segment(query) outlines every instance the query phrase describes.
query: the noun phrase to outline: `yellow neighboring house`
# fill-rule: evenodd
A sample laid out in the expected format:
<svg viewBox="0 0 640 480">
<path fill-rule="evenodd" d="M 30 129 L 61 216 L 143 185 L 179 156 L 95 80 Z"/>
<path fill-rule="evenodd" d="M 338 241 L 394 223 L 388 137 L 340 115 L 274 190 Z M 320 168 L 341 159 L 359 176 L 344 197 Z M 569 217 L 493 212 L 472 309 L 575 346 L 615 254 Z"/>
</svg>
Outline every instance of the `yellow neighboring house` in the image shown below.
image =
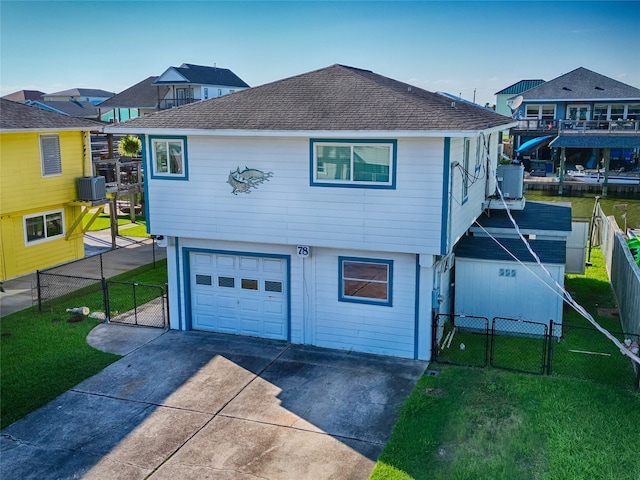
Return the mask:
<svg viewBox="0 0 640 480">
<path fill-rule="evenodd" d="M 40 269 L 84 257 L 84 247 L 82 231 L 74 228 L 83 211 L 82 203 L 78 202 L 77 178 L 91 175 L 90 140 L 89 131 L 101 129 L 102 125 L 96 122 L 47 111 L 35 107 L 0 99 L 0 281 L 20 276 Z"/>
</svg>

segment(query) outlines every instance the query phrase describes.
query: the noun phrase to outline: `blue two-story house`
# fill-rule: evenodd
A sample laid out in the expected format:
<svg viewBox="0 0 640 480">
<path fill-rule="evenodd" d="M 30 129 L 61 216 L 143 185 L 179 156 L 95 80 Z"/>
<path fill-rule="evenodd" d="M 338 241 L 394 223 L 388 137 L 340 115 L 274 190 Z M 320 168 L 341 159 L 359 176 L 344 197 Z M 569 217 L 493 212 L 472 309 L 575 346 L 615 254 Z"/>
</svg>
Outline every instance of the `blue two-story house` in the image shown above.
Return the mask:
<svg viewBox="0 0 640 480">
<path fill-rule="evenodd" d="M 332 66 L 234 93 L 164 111 L 105 128 L 108 133 L 133 133 L 141 135 L 146 176 L 147 227 L 151 233 L 162 237 L 167 246 L 172 329 L 200 330 L 278 339 L 301 344 L 429 360 L 431 353 L 432 316 L 452 310 L 454 247 L 489 204 L 488 197 L 495 193 L 498 147 L 503 131 L 516 124 L 509 118 L 468 103 L 456 101 L 368 71 L 340 65 Z"/>
<path fill-rule="evenodd" d="M 513 107 L 513 118 L 518 120 L 518 124 L 512 131 L 514 142 L 514 152 L 524 160 L 525 166 L 535 174 L 545 170 L 549 171 L 565 165 L 568 170 L 583 169 L 632 170 L 638 168 L 638 150 L 640 146 L 640 89 L 581 67 L 525 91 L 509 100 Z"/>
</svg>

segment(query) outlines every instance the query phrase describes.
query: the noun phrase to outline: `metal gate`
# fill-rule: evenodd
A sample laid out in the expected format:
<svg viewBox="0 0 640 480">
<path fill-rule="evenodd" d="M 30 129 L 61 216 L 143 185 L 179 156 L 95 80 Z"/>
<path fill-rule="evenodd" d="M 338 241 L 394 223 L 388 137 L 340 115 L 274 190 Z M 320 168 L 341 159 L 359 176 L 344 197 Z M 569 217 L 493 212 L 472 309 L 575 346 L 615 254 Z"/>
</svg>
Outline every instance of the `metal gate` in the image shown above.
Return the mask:
<svg viewBox="0 0 640 480">
<path fill-rule="evenodd" d="M 107 320 L 114 323 L 119 323 L 163 328 L 167 326 L 168 314 L 166 290 L 163 286 L 142 284 L 134 282 L 106 281 L 106 292 Z"/>
<path fill-rule="evenodd" d="M 489 364 L 493 367 L 530 373 L 545 374 L 548 364 L 548 327 L 544 324 L 516 319 L 496 317 L 490 322 L 486 317 L 440 314 L 434 320 L 433 338 L 434 342 L 433 349 L 435 362 L 466 366 L 485 367 Z"/>
</svg>

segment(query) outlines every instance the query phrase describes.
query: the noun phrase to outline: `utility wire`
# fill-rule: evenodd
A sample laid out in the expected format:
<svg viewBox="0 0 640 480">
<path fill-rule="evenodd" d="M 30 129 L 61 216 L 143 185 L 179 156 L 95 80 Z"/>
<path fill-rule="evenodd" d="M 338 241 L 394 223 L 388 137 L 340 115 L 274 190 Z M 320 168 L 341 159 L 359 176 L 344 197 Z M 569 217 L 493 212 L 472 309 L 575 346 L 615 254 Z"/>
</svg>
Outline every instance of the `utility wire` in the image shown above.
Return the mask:
<svg viewBox="0 0 640 480">
<path fill-rule="evenodd" d="M 531 247 L 528 241 L 521 232 L 504 198 L 501 189 L 496 181 L 496 188 L 510 220 L 519 236 L 536 262 L 551 280 L 563 294 L 562 297 L 564 302 L 568 304 L 582 316 L 586 319 L 599 331 L 603 334 L 617 346 L 623 354 L 627 356 L 640 366 L 640 357 L 632 352 L 606 329 L 596 322 L 594 318 L 581 305 L 576 302 L 567 290 L 554 279 L 550 273 L 542 263 L 537 255 Z M 533 274 L 546 284 L 544 280 Z M 491 237 L 498 243 L 496 239 Z M 518 260 L 519 263 L 523 263 Z"/>
</svg>

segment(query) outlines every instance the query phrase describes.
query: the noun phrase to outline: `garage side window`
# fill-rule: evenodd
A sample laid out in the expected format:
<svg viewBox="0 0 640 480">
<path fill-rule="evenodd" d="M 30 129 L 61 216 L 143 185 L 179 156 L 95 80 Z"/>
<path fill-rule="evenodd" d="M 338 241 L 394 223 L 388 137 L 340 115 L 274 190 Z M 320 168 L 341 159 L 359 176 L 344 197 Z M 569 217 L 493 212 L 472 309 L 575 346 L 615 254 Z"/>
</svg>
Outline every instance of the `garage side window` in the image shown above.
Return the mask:
<svg viewBox="0 0 640 480">
<path fill-rule="evenodd" d="M 34 215 L 23 216 L 25 241 L 25 245 L 30 245 L 61 237 L 64 235 L 64 225 L 63 210 Z"/>
<path fill-rule="evenodd" d="M 339 257 L 339 301 L 363 303 L 392 306 L 392 273 L 393 261 L 389 260 L 367 259 L 347 257 Z"/>
<path fill-rule="evenodd" d="M 156 178 L 186 180 L 188 176 L 187 161 L 187 142 L 186 137 L 150 137 L 151 143 L 151 161 L 152 177 Z"/>
</svg>

